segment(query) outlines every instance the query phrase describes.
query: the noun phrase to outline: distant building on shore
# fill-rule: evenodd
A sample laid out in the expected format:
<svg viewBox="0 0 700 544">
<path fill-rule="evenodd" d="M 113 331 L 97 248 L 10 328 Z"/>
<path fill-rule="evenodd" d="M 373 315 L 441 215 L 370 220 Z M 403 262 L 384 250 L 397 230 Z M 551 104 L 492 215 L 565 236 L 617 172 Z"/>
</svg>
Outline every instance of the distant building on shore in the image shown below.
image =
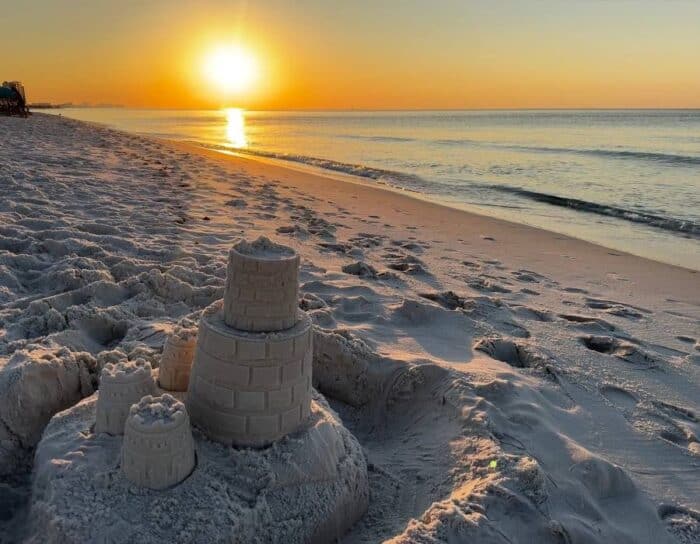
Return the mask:
<svg viewBox="0 0 700 544">
<path fill-rule="evenodd" d="M 28 105 L 31 109 L 51 109 L 74 108 L 79 108 L 83 109 L 92 108 L 123 108 L 124 106 L 120 104 L 104 103 L 100 103 L 92 104 L 87 102 L 83 102 L 75 104 L 71 102 L 63 103 L 40 102 L 36 102 Z"/>
<path fill-rule="evenodd" d="M 0 88 L 0 114 L 9 115 L 17 115 L 26 117 L 29 112 L 26 102 L 26 95 L 23 85 L 17 81 L 5 81 Z"/>
<path fill-rule="evenodd" d="M 59 104 L 55 104 L 48 102 L 35 102 L 37 103 L 32 103 L 27 106 L 33 109 L 57 109 L 64 108 L 73 107 L 72 103 Z"/>
</svg>

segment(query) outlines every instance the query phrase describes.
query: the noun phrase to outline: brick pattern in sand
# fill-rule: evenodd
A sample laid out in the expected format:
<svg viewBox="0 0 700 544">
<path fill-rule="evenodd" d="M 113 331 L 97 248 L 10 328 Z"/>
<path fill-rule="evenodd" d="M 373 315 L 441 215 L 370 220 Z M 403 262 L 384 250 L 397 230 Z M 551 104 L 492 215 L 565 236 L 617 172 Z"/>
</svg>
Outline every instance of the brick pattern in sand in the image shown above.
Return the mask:
<svg viewBox="0 0 700 544">
<path fill-rule="evenodd" d="M 160 397 L 145 396 L 139 403 L 132 406 L 125 425 L 121 467 L 128 480 L 137 485 L 155 489 L 164 489 L 180 483 L 193 471 L 195 463 L 195 449 L 188 414 L 183 404 L 166 393 Z"/>
<path fill-rule="evenodd" d="M 187 391 L 189 382 L 196 341 L 196 335 L 183 336 L 175 333 L 167 337 L 164 347 L 159 368 L 158 380 L 160 388 L 170 391 Z"/>
<path fill-rule="evenodd" d="M 252 244 L 241 242 L 230 250 L 227 272 L 227 279 L 224 300 L 224 314 L 226 324 L 233 328 L 248 331 L 276 331 L 293 327 L 297 320 L 298 304 L 298 279 L 299 257 L 293 250 L 273 243 L 264 237 Z"/>
<path fill-rule="evenodd" d="M 152 376 L 150 363 L 140 359 L 135 361 L 124 361 L 114 364 L 110 363 L 105 366 L 101 373 L 99 394 L 96 411 L 95 433 L 105 432 L 114 435 L 122 435 L 124 431 L 124 426 L 132 405 L 139 402 L 144 396 L 154 393 L 155 389 L 155 383 Z"/>
<path fill-rule="evenodd" d="M 224 443 L 245 446 L 264 446 L 298 429 L 310 414 L 312 377 L 313 333 L 310 318 L 297 308 L 299 256 L 292 250 L 261 238 L 252 243 L 240 242 L 230 251 L 226 289 L 223 302 L 214 303 L 201 317 L 194 363 L 189 385 L 188 408 L 193 422 L 211 438 Z"/>
</svg>

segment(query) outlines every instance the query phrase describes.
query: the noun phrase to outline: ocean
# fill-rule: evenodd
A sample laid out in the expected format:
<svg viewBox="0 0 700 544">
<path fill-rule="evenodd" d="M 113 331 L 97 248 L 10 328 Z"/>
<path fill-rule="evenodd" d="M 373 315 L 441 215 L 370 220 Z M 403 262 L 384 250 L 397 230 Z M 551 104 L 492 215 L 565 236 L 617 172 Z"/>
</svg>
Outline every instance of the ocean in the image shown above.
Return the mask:
<svg viewBox="0 0 700 544">
<path fill-rule="evenodd" d="M 211 148 L 286 161 L 301 167 L 354 177 L 459 208 L 553 231 L 652 259 L 700 270 L 700 110 L 580 110 L 333 112 L 262 112 L 234 109 L 214 111 L 70 108 L 50 112 L 73 118 L 101 123 L 127 131 L 190 142 Z"/>
</svg>

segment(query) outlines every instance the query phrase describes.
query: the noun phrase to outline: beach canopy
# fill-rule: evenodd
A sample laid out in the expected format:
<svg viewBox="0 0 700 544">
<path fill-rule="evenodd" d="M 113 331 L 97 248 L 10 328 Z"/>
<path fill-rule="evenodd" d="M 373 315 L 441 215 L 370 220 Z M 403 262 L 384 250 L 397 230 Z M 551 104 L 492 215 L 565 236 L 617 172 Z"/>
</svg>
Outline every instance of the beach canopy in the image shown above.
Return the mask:
<svg viewBox="0 0 700 544">
<path fill-rule="evenodd" d="M 0 114 L 9 115 L 19 115 L 25 117 L 29 114 L 27 106 L 23 87 L 21 83 L 17 81 L 4 81 L 0 87 Z"/>
<path fill-rule="evenodd" d="M 15 99 L 19 98 L 17 93 L 13 88 L 5 86 L 0 86 L 0 99 Z"/>
</svg>

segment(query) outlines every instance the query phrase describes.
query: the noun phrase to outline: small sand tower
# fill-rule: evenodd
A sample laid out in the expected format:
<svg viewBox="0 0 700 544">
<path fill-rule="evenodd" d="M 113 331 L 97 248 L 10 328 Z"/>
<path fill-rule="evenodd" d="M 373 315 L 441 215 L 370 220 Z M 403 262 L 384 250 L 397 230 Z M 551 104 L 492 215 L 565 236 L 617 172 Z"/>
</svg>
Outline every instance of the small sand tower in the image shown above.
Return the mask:
<svg viewBox="0 0 700 544">
<path fill-rule="evenodd" d="M 95 433 L 105 432 L 114 435 L 122 435 L 124 431 L 124 426 L 132 405 L 139 402 L 146 395 L 155 393 L 155 383 L 153 379 L 151 365 L 143 359 L 138 359 L 134 361 L 121 361 L 117 363 L 108 363 L 103 369 L 100 376 L 100 388 L 96 411 Z"/>
<path fill-rule="evenodd" d="M 308 418 L 311 407 L 312 341 L 313 333 L 309 317 L 298 309 L 298 279 L 299 257 L 294 250 L 262 237 L 251 243 L 242 240 L 230 250 L 224 299 L 205 310 L 200 322 L 196 352 L 189 383 L 188 408 L 192 421 L 212 439 L 228 444 L 243 446 L 265 446 L 295 430 Z"/>
<path fill-rule="evenodd" d="M 196 329 L 178 326 L 166 339 L 159 368 L 158 384 L 163 390 L 180 392 L 187 391 L 188 387 L 196 340 Z"/>
<path fill-rule="evenodd" d="M 194 444 L 187 412 L 183 403 L 168 394 L 158 397 L 146 396 L 131 407 L 125 426 L 122 448 L 122 469 L 128 480 L 135 484 L 153 489 L 164 489 L 180 483 L 192 472 L 195 462 Z"/>
</svg>

